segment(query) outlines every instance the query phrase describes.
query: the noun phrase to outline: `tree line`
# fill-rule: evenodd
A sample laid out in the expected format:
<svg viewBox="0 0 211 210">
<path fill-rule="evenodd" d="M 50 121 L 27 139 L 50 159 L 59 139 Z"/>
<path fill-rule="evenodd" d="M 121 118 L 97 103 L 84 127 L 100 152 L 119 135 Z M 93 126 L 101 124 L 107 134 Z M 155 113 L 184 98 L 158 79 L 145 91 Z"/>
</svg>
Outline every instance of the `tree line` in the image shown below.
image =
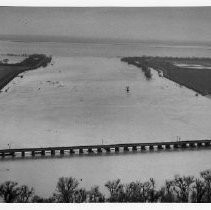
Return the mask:
<svg viewBox="0 0 211 210">
<path fill-rule="evenodd" d="M 122 203 L 124 202 L 143 203 L 147 202 L 152 203 L 160 202 L 165 203 L 185 203 L 189 202 L 198 203 L 211 203 L 211 170 L 205 170 L 200 173 L 200 177 L 196 178 L 193 176 L 180 176 L 176 175 L 172 180 L 167 180 L 163 186 L 159 188 L 156 188 L 155 180 L 152 178 L 145 182 L 136 181 L 125 184 L 121 183 L 121 179 L 106 182 L 104 186 L 105 186 L 109 194 L 107 197 L 100 191 L 99 186 L 94 186 L 89 190 L 79 187 L 79 183 L 78 180 L 72 177 L 62 177 L 57 181 L 55 192 L 50 197 L 46 198 L 36 195 L 34 189 L 24 185 L 19 186 L 17 182 L 7 181 L 0 185 L 0 196 L 3 202 L 12 203 L 81 203 L 88 202 L 86 203 L 113 202 L 118 202 Z"/>
</svg>

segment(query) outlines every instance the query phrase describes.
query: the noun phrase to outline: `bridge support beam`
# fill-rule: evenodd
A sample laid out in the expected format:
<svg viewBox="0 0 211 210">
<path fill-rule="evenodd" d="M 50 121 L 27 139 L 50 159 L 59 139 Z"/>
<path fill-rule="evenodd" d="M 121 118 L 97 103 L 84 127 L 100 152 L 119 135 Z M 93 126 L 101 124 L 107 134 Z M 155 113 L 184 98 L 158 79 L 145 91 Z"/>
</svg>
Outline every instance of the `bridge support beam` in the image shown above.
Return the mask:
<svg viewBox="0 0 211 210">
<path fill-rule="evenodd" d="M 153 145 L 150 145 L 149 148 L 149 150 L 153 150 L 154 149 Z"/>
<path fill-rule="evenodd" d="M 126 147 L 124 147 L 124 151 L 129 151 L 129 149 L 126 145 Z"/>
<path fill-rule="evenodd" d="M 186 142 L 185 144 L 184 142 L 181 146 L 182 148 L 186 148 L 187 146 Z"/>
<path fill-rule="evenodd" d="M 25 152 L 23 150 L 21 153 L 22 158 L 23 157 L 25 157 Z"/>
<path fill-rule="evenodd" d="M 97 148 L 97 152 L 100 153 L 102 153 L 102 149 L 101 148 Z"/>
<path fill-rule="evenodd" d="M 79 154 L 83 154 L 83 149 L 79 149 Z"/>
<path fill-rule="evenodd" d="M 93 153 L 93 152 L 92 148 L 88 148 L 88 153 Z"/>
<path fill-rule="evenodd" d="M 169 144 L 166 144 L 165 147 L 166 149 L 170 149 L 171 148 Z"/>
<path fill-rule="evenodd" d="M 60 151 L 60 155 L 64 156 L 62 155 L 64 155 L 64 150 L 61 149 Z"/>
<path fill-rule="evenodd" d="M 146 150 L 146 147 L 145 146 L 141 146 L 141 150 Z"/>
<path fill-rule="evenodd" d="M 132 149 L 133 151 L 137 151 L 137 147 L 135 146 L 133 146 Z"/>
<path fill-rule="evenodd" d="M 11 156 L 14 157 L 15 156 L 15 152 L 11 152 Z"/>
<path fill-rule="evenodd" d="M 210 142 L 205 142 L 205 146 L 208 147 L 210 146 Z"/>
<path fill-rule="evenodd" d="M 200 142 L 196 144 L 198 145 L 196 146 L 201 147 L 202 145 L 202 143 Z"/>
<path fill-rule="evenodd" d="M 158 145 L 158 149 L 160 150 L 164 148 L 163 147 L 162 145 Z"/>
<path fill-rule="evenodd" d="M 189 146 L 193 148 L 194 146 L 195 148 L 195 143 L 190 143 Z"/>
<path fill-rule="evenodd" d="M 41 150 L 41 156 L 45 156 L 45 150 Z"/>
<path fill-rule="evenodd" d="M 106 152 L 110 153 L 108 152 L 110 152 L 110 148 L 105 148 Z"/>
<path fill-rule="evenodd" d="M 69 150 L 70 154 L 74 154 L 76 152 L 72 149 Z"/>
<path fill-rule="evenodd" d="M 175 149 L 179 148 L 178 144 L 174 144 L 173 146 Z"/>
<path fill-rule="evenodd" d="M 35 155 L 35 151 L 32 151 L 31 154 L 34 158 Z"/>
<path fill-rule="evenodd" d="M 115 152 L 119 152 L 119 147 L 115 147 Z"/>
<path fill-rule="evenodd" d="M 55 156 L 55 150 L 51 150 L 51 156 Z"/>
</svg>

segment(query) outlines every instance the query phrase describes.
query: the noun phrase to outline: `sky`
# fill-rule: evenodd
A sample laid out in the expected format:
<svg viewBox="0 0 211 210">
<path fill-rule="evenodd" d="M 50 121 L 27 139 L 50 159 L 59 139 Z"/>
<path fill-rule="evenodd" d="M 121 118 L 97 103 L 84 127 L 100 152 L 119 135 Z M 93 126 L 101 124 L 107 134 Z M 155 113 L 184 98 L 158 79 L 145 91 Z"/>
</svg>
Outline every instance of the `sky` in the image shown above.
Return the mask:
<svg viewBox="0 0 211 210">
<path fill-rule="evenodd" d="M 163 41 L 196 42 L 211 42 L 211 7 L 179 8 L 114 8 L 70 8 L 52 8 L 6 7 L 0 7 L 0 37 L 12 37 L 18 39 L 27 39 L 30 35 L 34 41 L 38 41 L 44 37 L 48 36 L 49 42 L 53 36 L 64 40 L 82 41 L 80 40 L 110 40 L 145 41 L 150 40 Z"/>
</svg>

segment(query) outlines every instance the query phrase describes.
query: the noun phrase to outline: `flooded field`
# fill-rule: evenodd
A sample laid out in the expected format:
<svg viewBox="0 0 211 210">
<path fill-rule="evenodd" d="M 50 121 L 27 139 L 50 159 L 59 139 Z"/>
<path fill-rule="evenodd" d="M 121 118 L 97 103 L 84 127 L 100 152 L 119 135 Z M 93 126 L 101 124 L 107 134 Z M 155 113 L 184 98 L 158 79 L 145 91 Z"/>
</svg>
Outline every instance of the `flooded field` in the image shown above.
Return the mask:
<svg viewBox="0 0 211 210">
<path fill-rule="evenodd" d="M 121 50 L 115 48 L 115 52 L 107 46 L 104 50 L 100 48 L 98 56 L 95 49 L 86 54 L 81 45 L 65 55 L 52 50 L 47 53 L 53 54 L 53 65 L 33 71 L 23 73 L 23 78 L 16 78 L 5 87 L 9 91 L 0 93 L 0 116 L 1 148 L 8 148 L 8 143 L 11 148 L 53 146 L 63 146 L 136 142 L 173 141 L 179 139 L 194 139 L 211 138 L 210 124 L 211 122 L 210 97 L 195 96 L 195 92 L 166 79 L 158 76 L 158 72 L 152 71 L 152 80 L 147 81 L 142 71 L 134 66 L 130 66 L 120 61 Z M 33 186 L 38 194 L 47 196 L 54 190 L 57 179 L 62 176 L 73 176 L 82 180 L 81 185 L 88 188 L 92 185 L 102 185 L 109 179 L 119 178 L 123 181 L 130 181 L 138 179 L 145 180 L 153 176 L 161 185 L 165 178 L 170 178 L 177 174 L 187 174 L 198 175 L 200 170 L 211 168 L 210 160 L 211 152 L 207 150 L 135 153 L 129 154 L 93 155 L 74 157 L 42 159 L 12 160 L 0 161 L 0 181 L 13 180 Z M 155 53 L 154 48 L 148 47 L 146 51 L 139 47 L 140 54 L 142 49 L 142 54 Z M 20 53 L 25 53 L 24 43 L 22 47 L 15 50 Z M 196 55 L 205 53 L 206 49 L 197 49 Z M 12 51 L 13 47 L 6 49 L 5 44 L 1 47 L 7 52 Z M 174 54 L 180 54 L 181 48 L 174 48 Z M 38 53 L 47 49 L 37 47 Z M 138 51 L 131 50 L 127 53 L 131 55 Z M 163 52 L 169 53 L 168 48 L 162 48 Z M 130 86 L 130 92 L 126 91 L 126 86 Z M 68 49 L 61 48 L 62 53 Z M 122 45 L 116 48 L 123 48 L 127 51 Z M 186 49 L 193 53 L 193 49 Z M 55 50 L 60 49 L 55 46 Z"/>
<path fill-rule="evenodd" d="M 195 64 L 195 65 L 184 64 L 180 64 L 176 63 L 175 65 L 179 67 L 189 68 L 194 69 L 211 69 L 211 67 L 209 66 L 204 66 Z"/>
</svg>

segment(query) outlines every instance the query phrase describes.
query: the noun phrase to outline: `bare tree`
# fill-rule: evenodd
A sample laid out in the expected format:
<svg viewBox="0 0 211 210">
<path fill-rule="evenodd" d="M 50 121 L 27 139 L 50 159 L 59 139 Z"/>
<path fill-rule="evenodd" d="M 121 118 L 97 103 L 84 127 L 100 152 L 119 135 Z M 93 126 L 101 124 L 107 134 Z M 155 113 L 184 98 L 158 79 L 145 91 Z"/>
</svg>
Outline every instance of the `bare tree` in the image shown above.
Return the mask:
<svg viewBox="0 0 211 210">
<path fill-rule="evenodd" d="M 160 202 L 166 203 L 170 203 L 175 202 L 175 198 L 172 188 L 173 182 L 171 181 L 167 181 L 166 180 L 165 185 L 164 187 L 161 187 L 160 192 Z"/>
<path fill-rule="evenodd" d="M 31 202 L 36 203 L 52 203 L 56 202 L 55 197 L 44 198 L 37 195 L 34 195 L 32 199 L 31 198 Z"/>
<path fill-rule="evenodd" d="M 193 192 L 191 196 L 192 202 L 200 203 L 203 202 L 203 199 L 206 192 L 206 187 L 205 182 L 199 179 L 195 179 L 195 182 L 193 188 Z"/>
<path fill-rule="evenodd" d="M 78 203 L 82 203 L 86 201 L 87 195 L 87 191 L 83 188 L 81 188 L 77 190 L 74 192 L 73 198 L 73 202 Z"/>
<path fill-rule="evenodd" d="M 6 203 L 10 203 L 15 202 L 18 196 L 19 190 L 18 186 L 17 188 L 18 183 L 10 181 L 6 181 L 6 182 L 0 185 L 0 195 Z"/>
<path fill-rule="evenodd" d="M 20 187 L 19 186 L 18 191 L 17 202 L 20 203 L 25 203 L 30 202 L 30 197 L 31 199 L 34 193 L 34 189 L 32 188 L 27 187 L 29 186 L 24 185 Z"/>
<path fill-rule="evenodd" d="M 192 188 L 194 181 L 194 177 L 192 176 L 185 176 L 181 177 L 179 176 L 175 176 L 175 178 L 173 182 L 171 183 L 173 184 L 172 187 L 173 191 L 176 193 L 177 199 L 180 202 L 189 202 L 189 197 L 191 192 L 193 188 Z"/>
<path fill-rule="evenodd" d="M 125 189 L 125 200 L 128 202 L 144 202 L 144 200 L 142 194 L 142 188 L 143 184 L 142 183 L 137 181 L 138 182 L 132 182 L 128 184 L 126 184 Z"/>
<path fill-rule="evenodd" d="M 56 187 L 56 193 L 54 195 L 58 202 L 63 202 L 65 203 L 74 202 L 74 194 L 76 191 L 79 184 L 79 183 L 75 178 L 69 177 L 60 177 Z"/>
<path fill-rule="evenodd" d="M 108 181 L 105 185 L 105 187 L 109 190 L 110 194 L 110 196 L 109 201 L 112 202 L 124 202 L 124 187 L 121 183 L 120 179 L 119 179 L 112 181 Z"/>
<path fill-rule="evenodd" d="M 93 186 L 89 192 L 88 191 L 88 195 L 89 199 L 88 202 L 103 202 L 105 201 L 105 197 L 104 196 L 99 190 L 99 186 L 94 186 L 94 188 Z"/>
<path fill-rule="evenodd" d="M 200 174 L 203 179 L 205 183 L 206 192 L 205 193 L 205 202 L 209 202 L 210 204 L 211 200 L 211 170 L 204 170 L 206 171 L 202 171 Z"/>
</svg>

